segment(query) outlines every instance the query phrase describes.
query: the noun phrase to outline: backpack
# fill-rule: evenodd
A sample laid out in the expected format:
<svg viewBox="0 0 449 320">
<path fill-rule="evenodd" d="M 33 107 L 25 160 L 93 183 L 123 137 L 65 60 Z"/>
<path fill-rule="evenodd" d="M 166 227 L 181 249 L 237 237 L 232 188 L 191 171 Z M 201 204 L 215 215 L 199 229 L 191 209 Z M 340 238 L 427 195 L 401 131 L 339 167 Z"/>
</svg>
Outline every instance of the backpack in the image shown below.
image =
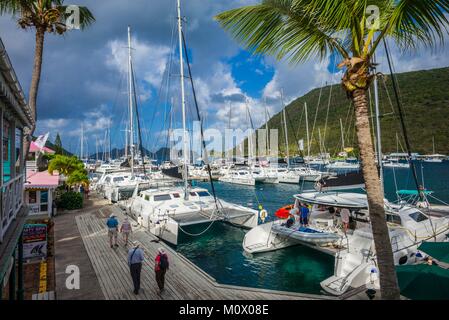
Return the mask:
<svg viewBox="0 0 449 320">
<path fill-rule="evenodd" d="M 160 261 L 159 265 L 160 269 L 164 269 L 162 270 L 168 269 L 169 265 L 168 261 L 168 257 L 164 254 L 161 254 L 160 257 Z"/>
</svg>

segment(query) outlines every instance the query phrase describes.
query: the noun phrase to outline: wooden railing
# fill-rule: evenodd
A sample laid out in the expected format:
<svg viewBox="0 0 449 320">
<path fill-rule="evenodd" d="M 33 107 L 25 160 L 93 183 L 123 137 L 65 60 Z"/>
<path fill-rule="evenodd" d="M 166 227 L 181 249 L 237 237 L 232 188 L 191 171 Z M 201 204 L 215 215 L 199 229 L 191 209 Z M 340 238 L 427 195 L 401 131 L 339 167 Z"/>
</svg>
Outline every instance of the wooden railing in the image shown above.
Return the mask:
<svg viewBox="0 0 449 320">
<path fill-rule="evenodd" d="M 12 221 L 16 218 L 18 213 L 21 209 L 23 205 L 23 192 L 24 180 L 23 175 L 19 175 L 19 176 L 1 186 L 1 199 L 0 207 L 1 205 L 0 216 L 0 242 L 3 242 L 4 235 L 5 235 Z"/>
</svg>

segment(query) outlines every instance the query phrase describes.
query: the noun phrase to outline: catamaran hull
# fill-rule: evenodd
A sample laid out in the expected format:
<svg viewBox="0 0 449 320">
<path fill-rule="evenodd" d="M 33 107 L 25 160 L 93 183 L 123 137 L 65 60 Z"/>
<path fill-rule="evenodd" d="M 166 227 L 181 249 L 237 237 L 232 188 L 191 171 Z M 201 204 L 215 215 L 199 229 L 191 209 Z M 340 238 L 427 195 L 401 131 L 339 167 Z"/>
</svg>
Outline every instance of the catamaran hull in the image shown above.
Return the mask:
<svg viewBox="0 0 449 320">
<path fill-rule="evenodd" d="M 250 230 L 245 236 L 242 244 L 244 251 L 250 254 L 254 254 L 258 253 L 269 252 L 277 250 L 296 245 L 300 243 L 298 240 L 292 238 L 280 236 L 270 231 L 273 225 L 273 222 L 269 222 L 258 226 Z"/>
</svg>

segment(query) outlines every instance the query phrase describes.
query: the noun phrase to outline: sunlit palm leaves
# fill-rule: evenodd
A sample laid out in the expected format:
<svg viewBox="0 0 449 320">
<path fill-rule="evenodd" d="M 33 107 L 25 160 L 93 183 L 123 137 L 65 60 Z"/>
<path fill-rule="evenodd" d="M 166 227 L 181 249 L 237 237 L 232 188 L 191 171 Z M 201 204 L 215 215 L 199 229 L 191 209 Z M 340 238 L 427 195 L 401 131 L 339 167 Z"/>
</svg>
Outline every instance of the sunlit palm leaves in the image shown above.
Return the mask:
<svg viewBox="0 0 449 320">
<path fill-rule="evenodd" d="M 262 0 L 261 4 L 234 9 L 217 15 L 216 18 L 224 28 L 230 32 L 236 40 L 255 53 L 262 53 L 272 55 L 279 59 L 286 58 L 293 63 L 301 63 L 308 59 L 317 57 L 324 58 L 332 51 L 336 50 L 344 57 L 355 56 L 360 57 L 372 55 L 383 37 L 393 37 L 399 45 L 406 49 L 414 48 L 422 44 L 431 46 L 435 45 L 437 40 L 442 42 L 449 24 L 447 18 L 449 10 L 449 0 L 304 0 Z M 373 5 L 379 9 L 379 30 L 374 30 L 369 28 L 368 20 L 371 14 L 366 10 Z"/>
<path fill-rule="evenodd" d="M 19 25 L 23 28 L 30 28 L 32 27 L 41 28 L 47 32 L 53 33 L 54 32 L 61 34 L 67 31 L 66 20 L 70 16 L 70 12 L 66 12 L 67 6 L 65 6 L 63 0 L 0 0 L 0 14 L 10 13 L 17 17 Z M 80 28 L 83 29 L 93 23 L 95 19 L 92 13 L 87 7 L 79 6 L 79 16 Z"/>
</svg>

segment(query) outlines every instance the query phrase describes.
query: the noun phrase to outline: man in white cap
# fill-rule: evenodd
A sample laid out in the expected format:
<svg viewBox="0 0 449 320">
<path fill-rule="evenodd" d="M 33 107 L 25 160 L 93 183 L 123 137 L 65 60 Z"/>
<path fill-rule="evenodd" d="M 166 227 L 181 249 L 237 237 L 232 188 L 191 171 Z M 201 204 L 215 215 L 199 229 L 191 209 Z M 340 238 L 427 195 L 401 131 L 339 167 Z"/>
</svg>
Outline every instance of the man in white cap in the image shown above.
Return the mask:
<svg viewBox="0 0 449 320">
<path fill-rule="evenodd" d="M 125 217 L 124 221 L 121 226 L 120 231 L 123 235 L 123 236 L 125 243 L 125 248 L 128 244 L 128 241 L 129 235 L 132 231 L 132 227 L 130 222 L 129 221 L 128 217 Z"/>
<path fill-rule="evenodd" d="M 133 248 L 129 249 L 128 254 L 128 264 L 129 266 L 134 288 L 134 294 L 139 294 L 140 286 L 140 278 L 142 266 L 142 264 L 144 260 L 144 254 L 143 250 L 139 247 L 139 245 L 137 241 L 133 241 L 132 244 L 133 244 Z"/>
<path fill-rule="evenodd" d="M 161 246 L 158 250 L 158 255 L 156 256 L 155 263 L 155 269 L 156 281 L 158 285 L 160 292 L 159 290 L 160 293 L 164 290 L 165 276 L 166 271 L 169 269 L 169 264 L 167 255 L 165 251 Z"/>
<path fill-rule="evenodd" d="M 118 227 L 119 223 L 114 214 L 111 214 L 109 218 L 106 223 L 106 224 L 108 228 L 108 234 L 111 248 L 116 247 L 118 247 L 117 241 Z M 114 245 L 113 242 L 113 237 L 114 239 Z"/>
</svg>

